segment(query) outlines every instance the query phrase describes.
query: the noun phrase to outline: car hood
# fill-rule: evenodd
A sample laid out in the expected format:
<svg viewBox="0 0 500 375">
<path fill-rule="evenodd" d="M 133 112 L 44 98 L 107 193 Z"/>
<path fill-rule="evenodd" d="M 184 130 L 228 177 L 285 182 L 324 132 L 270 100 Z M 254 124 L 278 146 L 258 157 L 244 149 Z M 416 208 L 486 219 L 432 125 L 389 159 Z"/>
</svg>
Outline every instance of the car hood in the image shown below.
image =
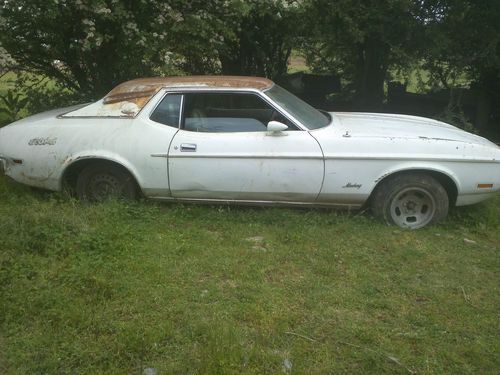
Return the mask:
<svg viewBox="0 0 500 375">
<path fill-rule="evenodd" d="M 414 116 L 389 114 L 365 113 L 342 113 L 336 112 L 332 114 L 334 123 L 342 133 L 352 137 L 373 137 L 396 138 L 404 138 L 408 139 L 413 138 L 460 142 L 478 144 L 497 147 L 495 144 L 484 138 L 467 132 L 448 124 L 432 119 Z"/>
</svg>

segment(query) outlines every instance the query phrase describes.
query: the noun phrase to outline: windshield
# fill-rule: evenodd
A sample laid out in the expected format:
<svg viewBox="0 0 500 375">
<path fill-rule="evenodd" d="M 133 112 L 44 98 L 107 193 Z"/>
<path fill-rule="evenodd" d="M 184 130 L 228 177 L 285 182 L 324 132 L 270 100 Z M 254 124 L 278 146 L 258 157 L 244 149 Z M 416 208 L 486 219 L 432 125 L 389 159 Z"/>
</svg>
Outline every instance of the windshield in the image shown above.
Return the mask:
<svg viewBox="0 0 500 375">
<path fill-rule="evenodd" d="M 270 98 L 284 108 L 289 113 L 310 130 L 311 130 L 327 126 L 330 122 L 330 118 L 329 115 L 322 113 L 286 90 L 277 85 L 275 85 L 265 92 Z"/>
</svg>

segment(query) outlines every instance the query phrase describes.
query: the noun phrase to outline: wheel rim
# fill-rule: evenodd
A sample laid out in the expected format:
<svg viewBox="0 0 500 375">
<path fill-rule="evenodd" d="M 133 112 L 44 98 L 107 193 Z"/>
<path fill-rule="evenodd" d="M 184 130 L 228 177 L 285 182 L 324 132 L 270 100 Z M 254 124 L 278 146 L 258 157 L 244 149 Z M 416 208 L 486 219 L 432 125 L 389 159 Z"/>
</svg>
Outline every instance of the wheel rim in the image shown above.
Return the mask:
<svg viewBox="0 0 500 375">
<path fill-rule="evenodd" d="M 420 228 L 428 224 L 433 219 L 436 209 L 436 203 L 434 197 L 427 190 L 420 188 L 412 187 L 399 191 L 392 200 L 390 210 L 391 217 L 395 224 L 401 227 L 415 229 Z"/>
<path fill-rule="evenodd" d="M 91 178 L 87 187 L 87 195 L 90 200 L 95 201 L 102 201 L 114 198 L 118 198 L 122 196 L 122 190 L 120 182 L 118 178 L 111 174 L 105 173 L 100 174 L 96 174 Z"/>
</svg>

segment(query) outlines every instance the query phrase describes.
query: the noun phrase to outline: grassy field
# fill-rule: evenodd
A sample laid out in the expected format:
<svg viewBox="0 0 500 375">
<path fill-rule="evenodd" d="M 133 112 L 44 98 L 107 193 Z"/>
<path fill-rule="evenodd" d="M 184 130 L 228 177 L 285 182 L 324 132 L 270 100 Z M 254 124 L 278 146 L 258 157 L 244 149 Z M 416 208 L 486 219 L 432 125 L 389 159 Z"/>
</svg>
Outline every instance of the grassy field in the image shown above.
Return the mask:
<svg viewBox="0 0 500 375">
<path fill-rule="evenodd" d="M 142 374 L 145 369 L 155 369 L 157 374 L 281 374 L 374 373 L 465 374 L 496 373 L 500 367 L 499 316 L 500 306 L 500 196 L 486 204 L 454 210 L 445 225 L 418 231 L 406 231 L 380 224 L 368 216 L 336 211 L 167 204 L 150 202 L 85 205 L 60 194 L 31 190 L 0 176 L 0 374 L 63 373 L 96 374 Z"/>
</svg>

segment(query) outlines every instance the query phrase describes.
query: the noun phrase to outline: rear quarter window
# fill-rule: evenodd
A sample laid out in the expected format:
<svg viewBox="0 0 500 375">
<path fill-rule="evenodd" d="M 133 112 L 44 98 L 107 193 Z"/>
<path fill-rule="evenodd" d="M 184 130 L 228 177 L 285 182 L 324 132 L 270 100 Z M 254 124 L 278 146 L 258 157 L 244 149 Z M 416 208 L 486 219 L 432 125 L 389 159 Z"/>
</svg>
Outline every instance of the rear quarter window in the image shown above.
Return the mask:
<svg viewBox="0 0 500 375">
<path fill-rule="evenodd" d="M 181 94 L 167 94 L 153 112 L 150 117 L 151 120 L 161 124 L 177 128 L 179 127 L 180 112 L 182 96 Z"/>
</svg>

